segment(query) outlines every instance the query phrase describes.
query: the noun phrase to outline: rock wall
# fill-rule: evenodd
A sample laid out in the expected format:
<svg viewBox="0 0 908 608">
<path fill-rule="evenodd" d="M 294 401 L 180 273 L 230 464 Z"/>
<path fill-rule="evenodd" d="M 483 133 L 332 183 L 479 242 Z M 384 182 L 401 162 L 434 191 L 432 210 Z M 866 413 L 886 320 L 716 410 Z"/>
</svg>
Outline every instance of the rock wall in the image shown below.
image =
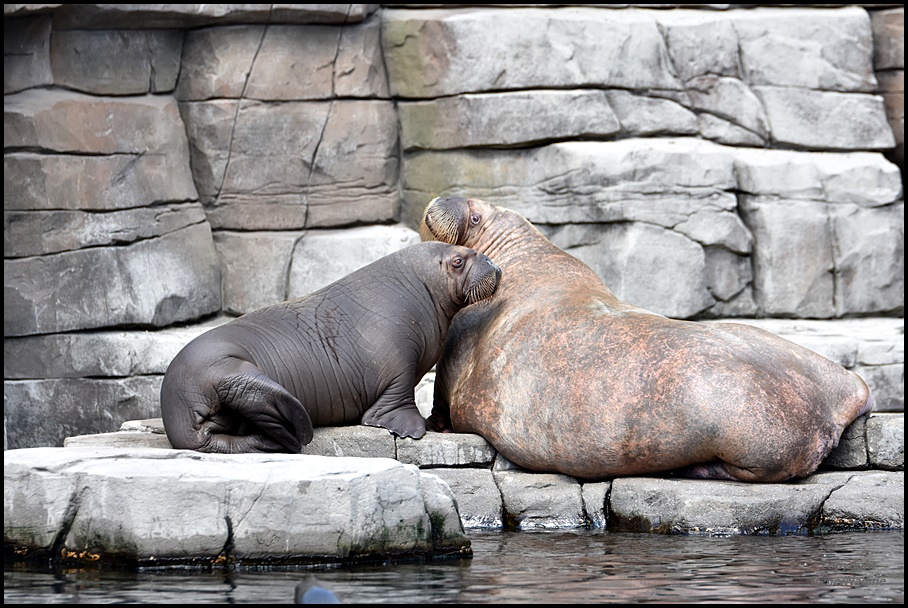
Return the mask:
<svg viewBox="0 0 908 608">
<path fill-rule="evenodd" d="M 526 214 L 552 241 L 590 264 L 620 297 L 659 313 L 686 319 L 817 319 L 834 335 L 841 320 L 858 317 L 901 319 L 904 308 L 903 5 L 820 5 L 808 8 L 743 5 L 664 5 L 506 6 L 414 5 L 4 5 L 4 396 L 5 448 L 61 445 L 66 436 L 116 430 L 124 420 L 159 417 L 158 389 L 169 359 L 194 335 L 227 318 L 312 291 L 375 259 L 419 240 L 414 230 L 422 207 L 437 194 L 462 194 L 483 198 Z M 904 409 L 903 322 L 875 363 L 856 362 L 888 411 Z"/>
</svg>

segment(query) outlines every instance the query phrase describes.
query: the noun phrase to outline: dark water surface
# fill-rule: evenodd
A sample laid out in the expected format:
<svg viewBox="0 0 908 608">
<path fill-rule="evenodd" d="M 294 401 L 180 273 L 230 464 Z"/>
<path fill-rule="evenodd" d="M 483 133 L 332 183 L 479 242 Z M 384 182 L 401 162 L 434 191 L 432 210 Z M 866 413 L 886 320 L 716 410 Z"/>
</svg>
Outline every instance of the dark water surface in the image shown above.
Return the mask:
<svg viewBox="0 0 908 608">
<path fill-rule="evenodd" d="M 294 586 L 308 571 L 332 586 L 345 603 L 649 603 L 672 602 L 753 603 L 811 602 L 832 603 L 904 603 L 904 533 L 899 531 L 834 534 L 819 536 L 744 536 L 714 537 L 608 533 L 600 531 L 470 532 L 474 558 L 309 570 L 160 571 L 127 572 L 87 570 L 65 570 L 55 574 L 10 570 L 4 572 L 4 603 L 292 603 Z"/>
</svg>

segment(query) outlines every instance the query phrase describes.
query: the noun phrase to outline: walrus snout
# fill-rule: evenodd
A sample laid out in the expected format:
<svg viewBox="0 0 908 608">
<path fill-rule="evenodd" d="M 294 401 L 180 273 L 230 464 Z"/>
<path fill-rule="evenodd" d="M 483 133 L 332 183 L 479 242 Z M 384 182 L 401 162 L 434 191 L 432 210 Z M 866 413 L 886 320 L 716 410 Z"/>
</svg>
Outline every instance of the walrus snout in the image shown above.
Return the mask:
<svg viewBox="0 0 908 608">
<path fill-rule="evenodd" d="M 424 212 L 419 232 L 423 241 L 436 240 L 452 244 L 459 244 L 464 234 L 465 227 L 463 210 L 468 203 L 465 198 L 453 196 L 446 197 L 436 197 L 428 204 Z"/>
<path fill-rule="evenodd" d="M 483 254 L 477 254 L 476 273 L 479 275 L 472 282 L 466 292 L 466 298 L 467 304 L 471 304 L 487 298 L 494 294 L 498 287 L 502 273 L 501 268 L 497 265 L 489 258 Z"/>
</svg>

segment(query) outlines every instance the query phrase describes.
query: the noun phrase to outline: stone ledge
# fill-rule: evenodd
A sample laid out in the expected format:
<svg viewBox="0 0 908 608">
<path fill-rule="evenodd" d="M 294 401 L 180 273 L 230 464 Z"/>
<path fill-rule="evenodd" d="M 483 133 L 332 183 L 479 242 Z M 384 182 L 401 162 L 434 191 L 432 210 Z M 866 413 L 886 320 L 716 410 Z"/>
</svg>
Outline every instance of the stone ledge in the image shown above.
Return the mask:
<svg viewBox="0 0 908 608">
<path fill-rule="evenodd" d="M 36 448 L 6 451 L 4 458 L 4 542 L 6 552 L 20 559 L 52 557 L 66 561 L 108 564 L 217 566 L 321 563 L 470 554 L 470 544 L 461 526 L 454 498 L 448 486 L 436 476 L 387 458 L 334 458 L 306 455 L 210 455 L 181 450 L 85 448 Z"/>
<path fill-rule="evenodd" d="M 62 446 L 66 437 L 116 431 L 125 420 L 156 416 L 160 413 L 159 393 L 161 380 L 170 361 L 192 338 L 233 318 L 226 315 L 218 315 L 201 323 L 152 331 L 122 330 L 103 330 L 4 338 L 4 410 L 9 448 Z M 753 319 L 722 319 L 759 326 L 817 352 L 862 376 L 875 393 L 875 412 L 902 412 L 904 408 L 904 318 L 871 317 L 831 320 Z M 432 409 L 435 372 L 430 370 L 416 387 L 416 403 L 424 417 L 428 417 Z"/>
<path fill-rule="evenodd" d="M 904 529 L 904 473 L 863 471 L 820 473 L 798 482 L 782 484 L 750 484 L 693 480 L 643 478 L 617 479 L 613 481 L 608 503 L 610 529 L 617 531 L 639 531 L 672 534 L 678 533 L 731 534 L 799 534 L 829 531 L 887 528 Z"/>
<path fill-rule="evenodd" d="M 820 471 L 807 479 L 783 484 L 747 484 L 738 482 L 706 481 L 654 476 L 587 483 L 568 476 L 530 473 L 509 462 L 479 435 L 430 433 L 420 440 L 395 438 L 384 429 L 360 426 L 318 428 L 305 453 L 329 456 L 374 458 L 388 456 L 437 476 L 451 488 L 464 529 L 520 529 L 593 527 L 624 531 L 702 534 L 782 534 L 878 528 L 904 528 L 904 414 L 870 414 L 859 419 L 847 429 L 838 448 L 825 460 Z M 66 446 L 138 446 L 168 446 L 160 419 L 126 422 L 120 432 L 68 438 Z"/>
</svg>

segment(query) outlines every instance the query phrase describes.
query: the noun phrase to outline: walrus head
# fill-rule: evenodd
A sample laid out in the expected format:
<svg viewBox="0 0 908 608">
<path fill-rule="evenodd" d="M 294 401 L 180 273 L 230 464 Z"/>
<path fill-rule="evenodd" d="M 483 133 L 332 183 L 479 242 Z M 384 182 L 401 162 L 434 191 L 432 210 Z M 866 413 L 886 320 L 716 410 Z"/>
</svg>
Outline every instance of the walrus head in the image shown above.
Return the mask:
<svg viewBox="0 0 908 608">
<path fill-rule="evenodd" d="M 454 196 L 434 198 L 426 207 L 420 227 L 420 235 L 423 241 L 436 240 L 457 245 L 462 245 L 466 243 L 470 232 L 478 227 L 487 214 L 492 211 L 492 206 L 478 199 L 468 199 Z"/>
<path fill-rule="evenodd" d="M 458 301 L 464 305 L 470 305 L 490 297 L 496 290 L 499 284 L 501 276 L 501 269 L 487 256 L 465 247 L 451 246 L 443 257 L 442 263 L 451 278 L 451 290 L 454 301 Z"/>
<path fill-rule="evenodd" d="M 491 256 L 500 264 L 498 253 L 507 254 L 508 250 L 514 248 L 506 243 L 516 238 L 548 243 L 547 239 L 523 216 L 509 209 L 497 206 L 476 198 L 466 198 L 455 196 L 434 198 L 426 207 L 420 227 L 420 235 L 423 241 L 435 240 L 468 247 Z"/>
</svg>

